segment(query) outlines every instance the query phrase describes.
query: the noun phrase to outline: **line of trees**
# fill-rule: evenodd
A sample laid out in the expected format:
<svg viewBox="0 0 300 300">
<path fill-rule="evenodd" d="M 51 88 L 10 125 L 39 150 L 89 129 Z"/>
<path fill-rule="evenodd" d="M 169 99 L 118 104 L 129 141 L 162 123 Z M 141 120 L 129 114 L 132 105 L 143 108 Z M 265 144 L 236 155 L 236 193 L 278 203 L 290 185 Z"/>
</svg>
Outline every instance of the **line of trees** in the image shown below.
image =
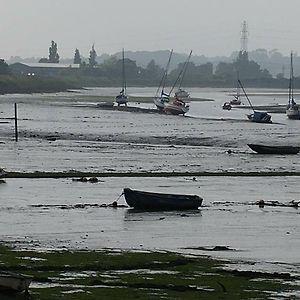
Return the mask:
<svg viewBox="0 0 300 300">
<path fill-rule="evenodd" d="M 286 79 L 280 76 L 273 78 L 269 71 L 261 68 L 259 64 L 252 60 L 250 60 L 246 51 L 240 51 L 234 61 L 230 62 L 220 62 L 214 67 L 212 63 L 208 62 L 203 64 L 197 65 L 193 62 L 189 62 L 184 81 L 184 86 L 233 86 L 238 78 L 252 86 L 277 87 L 286 87 Z M 94 45 L 92 45 L 89 55 L 88 61 L 84 61 L 78 48 L 75 49 L 73 62 L 80 65 L 79 69 L 70 73 L 70 70 L 62 71 L 59 75 L 65 77 L 72 77 L 73 80 L 84 85 L 91 85 L 110 86 L 119 84 L 122 80 L 122 60 L 114 56 L 109 56 L 101 65 L 97 61 L 97 54 Z M 158 85 L 165 70 L 152 59 L 146 67 L 137 66 L 136 61 L 126 58 L 124 62 L 126 73 L 127 85 L 148 86 Z M 39 62 L 48 63 L 59 63 L 58 47 L 56 42 L 52 40 L 49 49 L 49 54 L 48 58 L 42 58 Z M 181 62 L 176 68 L 172 70 L 168 76 L 168 84 L 172 85 L 175 81 L 183 66 L 184 62 Z M 0 74 L 10 74 L 9 67 L 4 60 L 0 60 Z M 298 80 L 295 80 L 295 85 L 297 85 Z"/>
</svg>

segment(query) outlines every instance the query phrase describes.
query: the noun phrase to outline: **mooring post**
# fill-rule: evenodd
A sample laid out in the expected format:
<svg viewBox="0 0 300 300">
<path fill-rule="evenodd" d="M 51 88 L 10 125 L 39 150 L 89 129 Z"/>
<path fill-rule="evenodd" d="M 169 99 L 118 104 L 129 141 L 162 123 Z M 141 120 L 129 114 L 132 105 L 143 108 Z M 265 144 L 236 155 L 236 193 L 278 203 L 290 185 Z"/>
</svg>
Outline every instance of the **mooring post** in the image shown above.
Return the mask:
<svg viewBox="0 0 300 300">
<path fill-rule="evenodd" d="M 18 142 L 18 126 L 17 111 L 17 103 L 14 103 L 15 119 L 14 117 L 15 121 L 15 141 Z"/>
</svg>

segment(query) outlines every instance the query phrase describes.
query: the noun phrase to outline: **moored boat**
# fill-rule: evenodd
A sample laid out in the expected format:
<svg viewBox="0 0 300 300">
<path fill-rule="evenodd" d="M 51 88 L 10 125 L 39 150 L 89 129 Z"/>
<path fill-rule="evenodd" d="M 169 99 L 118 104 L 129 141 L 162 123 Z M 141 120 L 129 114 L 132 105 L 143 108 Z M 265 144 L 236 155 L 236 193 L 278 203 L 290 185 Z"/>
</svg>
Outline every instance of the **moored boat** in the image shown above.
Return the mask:
<svg viewBox="0 0 300 300">
<path fill-rule="evenodd" d="M 248 114 L 247 116 L 250 121 L 258 123 L 272 123 L 271 118 L 271 116 L 265 112 L 254 111 L 252 114 Z"/>
<path fill-rule="evenodd" d="M 260 154 L 284 154 L 282 155 L 289 154 L 296 154 L 300 151 L 300 147 L 292 146 L 273 146 L 258 144 L 248 144 L 249 147 L 254 151 Z"/>
<path fill-rule="evenodd" d="M 166 114 L 179 115 L 183 115 L 189 111 L 189 104 L 187 104 L 183 101 L 179 99 L 175 98 L 175 100 L 170 103 L 167 103 L 165 106 L 164 111 Z"/>
<path fill-rule="evenodd" d="M 29 286 L 32 280 L 32 277 L 30 276 L 25 275 L 11 272 L 0 272 L 0 290 L 4 291 L 13 292 L 19 292 L 28 291 Z"/>
<path fill-rule="evenodd" d="M 133 190 L 129 188 L 124 188 L 124 194 L 126 202 L 129 206 L 137 209 L 154 210 L 183 210 L 196 209 L 200 207 L 202 203 L 203 199 L 196 195 L 172 194 L 161 193 Z"/>
<path fill-rule="evenodd" d="M 187 101 L 189 101 L 190 96 L 188 92 L 183 89 L 181 87 L 188 67 L 190 58 L 192 54 L 192 51 L 190 51 L 189 55 L 177 77 L 177 78 L 170 92 L 171 95 L 171 93 L 177 85 L 178 83 L 178 87 L 177 90 L 174 94 L 174 100 L 171 102 L 165 103 L 164 111 L 166 114 L 179 115 L 183 115 L 189 111 L 189 104 L 187 104 Z"/>
<path fill-rule="evenodd" d="M 8 174 L 3 170 L 5 169 L 0 168 L 0 178 L 4 177 Z"/>
<path fill-rule="evenodd" d="M 185 90 L 181 88 L 177 88 L 179 89 L 175 92 L 175 97 L 178 99 L 180 99 L 184 101 L 186 101 L 190 99 L 190 94 Z"/>
<path fill-rule="evenodd" d="M 289 99 L 288 104 L 286 110 L 286 114 L 289 119 L 299 120 L 300 118 L 300 109 L 299 105 L 295 102 L 294 97 L 294 90 L 293 63 L 293 54 L 291 51 L 290 66 L 290 71 L 289 90 Z"/>
<path fill-rule="evenodd" d="M 251 122 L 262 123 L 272 123 L 271 116 L 266 112 L 255 111 L 253 106 L 240 80 L 238 78 L 238 83 L 242 89 L 247 100 L 250 106 L 254 113 L 246 115 Z"/>
<path fill-rule="evenodd" d="M 163 111 L 165 107 L 166 103 L 169 103 L 170 93 L 166 93 L 164 89 L 167 81 L 168 73 L 172 56 L 173 52 L 173 48 L 170 52 L 170 53 L 166 67 L 160 83 L 155 95 L 153 101 L 157 108 L 158 109 L 161 111 Z"/>
<path fill-rule="evenodd" d="M 122 50 L 122 88 L 119 94 L 115 98 L 115 100 L 118 106 L 122 105 L 123 104 L 127 106 L 128 98 L 126 91 L 126 85 L 125 72 L 125 68 L 124 47 Z"/>
</svg>

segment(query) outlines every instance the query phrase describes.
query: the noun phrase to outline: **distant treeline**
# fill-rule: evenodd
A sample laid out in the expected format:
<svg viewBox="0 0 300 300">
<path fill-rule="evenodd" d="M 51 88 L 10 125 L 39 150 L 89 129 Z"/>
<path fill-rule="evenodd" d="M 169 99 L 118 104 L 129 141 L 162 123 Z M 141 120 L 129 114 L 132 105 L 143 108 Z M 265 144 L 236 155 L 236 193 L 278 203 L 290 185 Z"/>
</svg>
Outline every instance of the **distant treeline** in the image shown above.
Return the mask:
<svg viewBox="0 0 300 300">
<path fill-rule="evenodd" d="M 99 64 L 95 60 L 89 60 L 93 64 L 82 63 L 79 69 L 61 71 L 55 76 L 41 76 L 13 75 L 8 65 L 4 60 L 0 60 L 0 93 L 18 93 L 49 92 L 66 91 L 64 90 L 92 86 L 100 86 L 104 87 L 113 86 L 120 86 L 122 81 L 122 60 L 114 56 L 110 56 L 103 63 Z M 204 64 L 197 65 L 193 62 L 189 62 L 186 74 L 183 83 L 183 87 L 234 87 L 238 78 L 243 82 L 245 87 L 278 88 L 288 88 L 288 79 L 284 78 L 283 74 L 278 74 L 274 79 L 269 71 L 261 68 L 259 64 L 249 59 L 247 52 L 239 52 L 237 58 L 232 62 L 219 62 L 215 68 L 212 63 L 208 62 Z M 138 66 L 135 61 L 125 57 L 125 70 L 127 86 L 158 86 L 165 71 L 164 68 L 159 65 L 152 59 L 146 67 Z M 184 60 L 169 72 L 166 85 L 172 86 L 175 82 L 184 65 Z M 300 78 L 295 78 L 294 84 L 296 88 L 300 88 Z"/>
<path fill-rule="evenodd" d="M 81 85 L 73 81 L 69 78 L 51 77 L 30 77 L 24 76 L 4 75 L 0 75 L 0 94 L 23 93 L 38 93 L 55 92 L 66 91 L 69 89 L 77 89 L 81 88 Z"/>
</svg>

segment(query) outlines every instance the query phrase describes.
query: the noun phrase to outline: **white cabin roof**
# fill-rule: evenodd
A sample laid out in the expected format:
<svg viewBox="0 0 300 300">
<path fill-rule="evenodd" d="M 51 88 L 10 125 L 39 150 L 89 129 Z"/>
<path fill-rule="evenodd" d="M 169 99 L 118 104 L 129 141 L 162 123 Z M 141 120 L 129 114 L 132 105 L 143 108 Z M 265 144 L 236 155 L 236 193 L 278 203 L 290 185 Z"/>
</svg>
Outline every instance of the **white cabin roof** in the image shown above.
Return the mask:
<svg viewBox="0 0 300 300">
<path fill-rule="evenodd" d="M 23 62 L 19 64 L 21 64 L 29 67 L 38 68 L 80 68 L 80 64 L 70 64 L 52 63 L 23 63 Z"/>
</svg>

